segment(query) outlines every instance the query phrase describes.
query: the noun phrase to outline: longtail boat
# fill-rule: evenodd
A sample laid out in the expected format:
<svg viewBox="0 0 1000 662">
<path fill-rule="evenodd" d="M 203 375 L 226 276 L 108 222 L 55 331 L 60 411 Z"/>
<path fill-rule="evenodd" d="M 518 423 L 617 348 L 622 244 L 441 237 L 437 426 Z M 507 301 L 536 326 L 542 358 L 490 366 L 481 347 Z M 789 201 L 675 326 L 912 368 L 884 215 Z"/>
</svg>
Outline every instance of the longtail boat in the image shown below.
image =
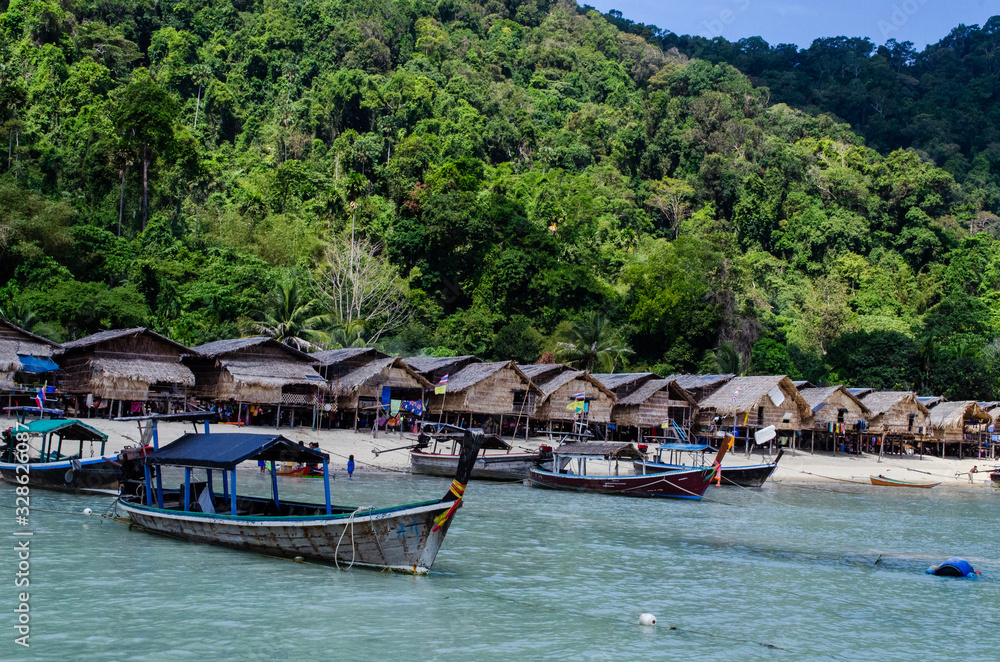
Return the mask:
<svg viewBox="0 0 1000 662">
<path fill-rule="evenodd" d="M 655 461 L 640 460 L 634 464 L 635 473 L 652 473 L 690 469 L 700 469 L 710 467 L 705 457 L 706 452 L 717 452 L 717 449 L 707 444 L 666 443 L 656 447 L 657 455 Z M 781 448 L 772 462 L 748 465 L 722 466 L 720 473 L 722 486 L 761 487 L 774 471 L 785 450 Z M 688 456 L 691 460 L 687 461 Z"/>
<path fill-rule="evenodd" d="M 665 497 L 699 500 L 715 478 L 717 469 L 729 445 L 723 443 L 711 467 L 660 472 L 649 474 L 620 474 L 622 460 L 629 469 L 644 457 L 632 443 L 590 442 L 572 442 L 560 446 L 553 451 L 553 471 L 531 468 L 530 477 L 532 487 L 555 489 L 639 497 Z M 606 472 L 591 474 L 587 463 L 601 463 L 607 462 Z"/>
<path fill-rule="evenodd" d="M 899 487 L 920 488 L 925 489 L 934 487 L 941 484 L 940 482 L 926 483 L 921 483 L 911 482 L 888 478 L 882 475 L 877 476 L 870 476 L 871 484 L 877 486 L 892 486 Z"/>
<path fill-rule="evenodd" d="M 276 473 L 278 476 L 299 477 L 324 477 L 324 471 L 313 466 L 306 465 L 289 469 L 277 470 Z"/>
<path fill-rule="evenodd" d="M 476 459 L 470 478 L 493 480 L 516 480 L 527 478 L 530 467 L 543 465 L 552 458 L 551 447 L 542 446 L 539 451 L 526 453 L 511 453 L 512 446 L 496 435 L 488 435 L 484 437 L 480 455 Z M 459 462 L 460 455 L 456 453 L 456 444 L 460 437 L 454 433 L 433 434 L 433 447 L 430 446 L 430 436 L 421 434 L 419 446 L 410 450 L 411 473 L 418 474 L 450 477 L 454 475 Z M 452 442 L 450 452 L 437 452 L 442 439 Z M 499 451 L 493 453 L 487 451 Z"/>
<path fill-rule="evenodd" d="M 336 506 L 331 503 L 328 455 L 274 434 L 222 433 L 188 434 L 138 459 L 145 477 L 140 483 L 129 483 L 117 503 L 137 527 L 153 533 L 189 541 L 214 544 L 281 557 L 309 559 L 348 567 L 357 566 L 420 574 L 429 572 L 456 512 L 460 506 L 482 436 L 481 432 L 466 431 L 461 446 L 461 458 L 449 492 L 439 499 L 385 508 Z M 325 504 L 280 500 L 275 462 L 323 463 Z M 272 497 L 237 496 L 236 467 L 243 461 L 263 460 L 270 463 Z M 162 469 L 168 466 L 184 468 L 184 482 L 177 490 L 162 489 Z M 216 473 L 222 473 L 222 494 L 217 493 Z M 194 481 L 196 471 L 203 471 L 204 480 Z"/>
<path fill-rule="evenodd" d="M 6 481 L 44 489 L 74 492 L 99 491 L 117 487 L 121 476 L 121 468 L 114 455 L 105 455 L 107 435 L 86 424 L 74 419 L 55 418 L 36 420 L 15 426 L 3 432 L 0 448 L 0 474 Z M 69 442 L 68 451 L 74 454 L 63 454 L 64 442 Z M 89 441 L 90 447 L 87 457 L 85 446 Z M 94 447 L 95 442 L 100 444 L 99 450 Z"/>
</svg>

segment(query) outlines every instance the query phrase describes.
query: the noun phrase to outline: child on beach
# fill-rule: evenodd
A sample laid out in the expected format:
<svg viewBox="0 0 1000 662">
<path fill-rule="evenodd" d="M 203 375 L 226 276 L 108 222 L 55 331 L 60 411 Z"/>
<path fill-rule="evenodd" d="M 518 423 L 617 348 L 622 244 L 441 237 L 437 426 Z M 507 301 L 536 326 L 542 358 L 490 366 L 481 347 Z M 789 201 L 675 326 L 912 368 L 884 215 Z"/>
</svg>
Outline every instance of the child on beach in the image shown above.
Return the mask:
<svg viewBox="0 0 1000 662">
<path fill-rule="evenodd" d="M 355 463 L 353 453 L 349 458 L 347 465 L 348 479 L 352 481 L 352 477 L 355 467 Z"/>
</svg>

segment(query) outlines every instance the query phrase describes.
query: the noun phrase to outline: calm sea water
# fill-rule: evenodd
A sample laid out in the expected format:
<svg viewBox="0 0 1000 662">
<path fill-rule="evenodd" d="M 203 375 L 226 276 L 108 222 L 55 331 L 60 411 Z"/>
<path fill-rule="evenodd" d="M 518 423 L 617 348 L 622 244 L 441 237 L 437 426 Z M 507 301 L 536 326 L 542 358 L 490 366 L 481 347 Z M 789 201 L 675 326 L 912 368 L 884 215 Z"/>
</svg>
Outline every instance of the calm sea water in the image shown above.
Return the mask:
<svg viewBox="0 0 1000 662">
<path fill-rule="evenodd" d="M 14 647 L 11 611 L 5 607 L 0 618 L 0 659 L 149 660 L 174 659 L 380 659 L 481 660 L 485 659 L 872 660 L 994 660 L 1000 643 L 1000 556 L 995 525 L 1000 492 L 979 488 L 923 491 L 855 486 L 816 487 L 770 486 L 762 490 L 711 489 L 707 495 L 726 503 L 646 500 L 543 491 L 515 484 L 473 483 L 430 576 L 416 577 L 303 564 L 156 537 L 111 520 L 77 515 L 85 506 L 102 513 L 111 499 L 36 491 L 32 492 L 31 649 Z M 449 481 L 424 477 L 364 475 L 334 482 L 335 503 L 354 505 L 387 505 L 443 495 Z M 984 575 L 977 582 L 924 575 L 926 567 L 954 554 L 968 558 Z M 322 499 L 321 481 L 282 478 L 283 495 Z M 12 544 L 0 556 L 4 606 L 14 602 Z M 240 482 L 264 494 L 268 483 L 248 472 Z M 654 613 L 660 621 L 655 629 L 636 625 L 640 612 Z M 3 507 L 4 535 L 13 530 L 13 511 Z M 0 501 L 13 504 L 13 488 L 0 484 Z"/>
</svg>

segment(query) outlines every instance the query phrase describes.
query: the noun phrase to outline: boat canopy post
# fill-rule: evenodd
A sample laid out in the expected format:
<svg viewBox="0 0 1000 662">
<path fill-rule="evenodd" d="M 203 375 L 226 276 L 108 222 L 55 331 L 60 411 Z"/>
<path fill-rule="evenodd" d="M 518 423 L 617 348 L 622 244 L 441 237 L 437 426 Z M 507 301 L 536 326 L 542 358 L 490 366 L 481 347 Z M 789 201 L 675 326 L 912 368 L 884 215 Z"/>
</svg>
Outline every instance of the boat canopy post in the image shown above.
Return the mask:
<svg viewBox="0 0 1000 662">
<path fill-rule="evenodd" d="M 223 486 L 223 500 L 227 500 L 229 496 L 228 481 L 228 477 L 225 470 L 223 470 L 222 480 Z"/>
<path fill-rule="evenodd" d="M 152 506 L 153 504 L 152 483 L 150 473 L 150 469 L 148 465 L 144 465 L 145 482 L 145 486 L 147 499 L 147 505 Z"/>
<path fill-rule="evenodd" d="M 206 469 L 207 487 L 210 497 L 214 498 L 213 473 L 212 469 Z"/>
<path fill-rule="evenodd" d="M 57 447 L 56 458 L 57 462 L 62 456 L 61 449 L 62 449 L 63 437 L 59 435 L 59 439 Z M 82 450 L 83 442 L 81 439 L 80 444 L 81 448 L 80 457 L 83 458 Z"/>
<path fill-rule="evenodd" d="M 210 431 L 210 422 L 209 418 L 205 418 L 207 419 L 204 419 L 204 433 L 209 435 Z"/>
<path fill-rule="evenodd" d="M 162 489 L 162 471 L 156 471 L 155 474 L 157 499 L 158 507 L 163 508 Z M 153 445 L 154 451 L 158 449 L 158 432 L 157 421 L 155 418 L 150 421 L 152 428 L 152 433 L 151 437 Z M 102 447 L 102 455 L 104 454 Z"/>
<path fill-rule="evenodd" d="M 236 494 L 236 472 L 234 467 L 230 474 L 230 493 L 231 515 L 237 515 Z"/>
<path fill-rule="evenodd" d="M 190 499 L 191 467 L 185 467 L 184 502 L 182 509 L 183 511 L 187 511 L 189 509 Z"/>
<path fill-rule="evenodd" d="M 326 514 L 328 515 L 332 514 L 330 484 L 328 460 L 324 459 L 323 462 L 325 496 Z"/>
<path fill-rule="evenodd" d="M 271 474 L 272 492 L 272 497 L 276 507 L 279 509 L 279 515 L 280 513 L 280 506 L 278 494 L 278 490 L 277 479 L 274 460 L 271 460 L 270 463 Z"/>
</svg>

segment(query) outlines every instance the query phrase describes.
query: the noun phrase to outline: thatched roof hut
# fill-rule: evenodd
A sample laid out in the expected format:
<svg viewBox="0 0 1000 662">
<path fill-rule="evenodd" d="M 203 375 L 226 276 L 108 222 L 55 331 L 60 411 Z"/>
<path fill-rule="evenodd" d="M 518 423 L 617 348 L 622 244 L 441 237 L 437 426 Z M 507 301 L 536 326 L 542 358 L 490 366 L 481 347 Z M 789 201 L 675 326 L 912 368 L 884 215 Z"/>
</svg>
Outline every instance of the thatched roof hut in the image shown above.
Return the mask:
<svg viewBox="0 0 1000 662">
<path fill-rule="evenodd" d="M 132 401 L 147 401 L 151 391 L 174 392 L 195 385 L 195 378 L 190 369 L 181 363 L 181 355 L 191 351 L 184 346 L 145 328 L 133 328 L 100 332 L 62 345 L 63 351 L 60 365 L 65 376 L 62 382 L 62 390 L 71 394 L 91 394 L 98 398 Z"/>
<path fill-rule="evenodd" d="M 332 390 L 337 379 L 377 359 L 386 359 L 388 355 L 374 348 L 344 348 L 340 349 L 321 351 L 308 354 L 318 365 L 318 370 L 328 382 Z"/>
<path fill-rule="evenodd" d="M 917 401 L 919 402 L 929 409 L 933 408 L 940 403 L 944 402 L 945 398 L 942 396 L 917 396 Z"/>
<path fill-rule="evenodd" d="M 633 392 L 643 384 L 651 380 L 661 378 L 656 373 L 648 372 L 642 373 L 605 373 L 593 374 L 593 377 L 602 383 L 605 387 L 614 392 L 618 399 L 625 397 Z"/>
<path fill-rule="evenodd" d="M 390 400 L 407 400 L 422 401 L 426 389 L 430 388 L 431 384 L 402 359 L 395 357 L 385 357 L 373 360 L 334 380 L 331 385 L 337 400 L 338 410 L 346 411 L 375 406 L 382 400 L 383 389 L 389 389 Z"/>
<path fill-rule="evenodd" d="M 523 416 L 533 416 L 537 397 L 542 393 L 516 365 L 512 360 L 488 363 L 470 363 L 449 376 L 446 392 L 440 395 L 431 393 L 428 397 L 428 411 L 432 414 L 453 413 L 490 414 Z M 407 361 L 413 368 L 413 359 Z M 433 387 L 436 382 L 430 380 Z"/>
<path fill-rule="evenodd" d="M 665 378 L 674 381 L 681 387 L 688 391 L 697 402 L 701 402 L 736 376 L 733 374 L 708 374 L 704 375 L 696 374 L 675 374 Z"/>
<path fill-rule="evenodd" d="M 958 401 L 952 402 L 947 401 L 939 403 L 930 410 L 930 423 L 931 433 L 935 440 L 947 443 L 964 441 L 966 432 L 974 433 L 980 432 L 979 427 L 992 423 L 992 416 L 975 401 Z"/>
<path fill-rule="evenodd" d="M 473 355 L 465 355 L 453 357 L 413 357 L 404 359 L 414 370 L 420 374 L 432 384 L 437 384 L 444 375 L 454 375 L 467 366 L 474 363 L 482 363 L 481 359 Z"/>
<path fill-rule="evenodd" d="M 836 432 L 841 431 L 831 426 L 853 426 L 860 421 L 866 421 L 871 412 L 868 407 L 841 385 L 820 388 L 806 388 L 800 389 L 799 393 L 808 404 L 812 413 L 811 427 L 815 430 Z"/>
<path fill-rule="evenodd" d="M 541 385 L 568 371 L 574 370 L 567 365 L 560 363 L 549 363 L 547 364 L 518 364 L 518 368 L 536 385 Z"/>
<path fill-rule="evenodd" d="M 540 385 L 541 395 L 537 401 L 533 418 L 539 421 L 556 421 L 571 422 L 575 420 L 575 411 L 566 408 L 576 401 L 576 394 L 584 392 L 587 409 L 587 420 L 591 423 L 608 423 L 611 419 L 612 408 L 616 399 L 614 393 L 586 371 L 566 370 Z"/>
<path fill-rule="evenodd" d="M 216 341 L 193 348 L 184 358 L 185 364 L 189 366 L 196 376 L 196 386 L 193 392 L 197 397 L 220 402 L 230 401 L 239 403 L 314 406 L 316 393 L 325 387 L 325 380 L 315 369 L 316 361 L 309 355 L 268 337 L 257 337 Z"/>
<path fill-rule="evenodd" d="M 59 351 L 61 345 L 46 338 L 29 332 L 7 321 L 0 319 L 0 388 L 7 389 L 14 388 L 17 373 L 26 373 L 39 374 L 58 370 L 58 366 L 52 360 L 53 355 Z"/>
<path fill-rule="evenodd" d="M 706 399 L 699 402 L 699 421 L 710 425 L 714 418 L 721 417 L 726 424 L 750 428 L 760 428 L 773 425 L 780 430 L 800 430 L 811 417 L 810 407 L 787 376 L 767 376 L 736 377 L 726 383 Z"/>
<path fill-rule="evenodd" d="M 875 391 L 874 389 L 865 387 L 847 387 L 847 391 L 852 395 L 858 398 L 862 398 Z"/>
<path fill-rule="evenodd" d="M 871 413 L 869 420 L 870 429 L 888 433 L 922 435 L 929 434 L 930 413 L 928 409 L 918 401 L 915 393 L 907 391 L 881 391 L 870 393 L 862 399 L 862 403 L 870 409 Z"/>
<path fill-rule="evenodd" d="M 647 428 L 661 427 L 664 420 L 670 419 L 683 429 L 688 429 L 698 410 L 698 403 L 689 392 L 680 386 L 677 381 L 669 378 L 649 380 L 629 395 L 619 399 L 614 408 L 612 418 L 616 426 Z"/>
</svg>

